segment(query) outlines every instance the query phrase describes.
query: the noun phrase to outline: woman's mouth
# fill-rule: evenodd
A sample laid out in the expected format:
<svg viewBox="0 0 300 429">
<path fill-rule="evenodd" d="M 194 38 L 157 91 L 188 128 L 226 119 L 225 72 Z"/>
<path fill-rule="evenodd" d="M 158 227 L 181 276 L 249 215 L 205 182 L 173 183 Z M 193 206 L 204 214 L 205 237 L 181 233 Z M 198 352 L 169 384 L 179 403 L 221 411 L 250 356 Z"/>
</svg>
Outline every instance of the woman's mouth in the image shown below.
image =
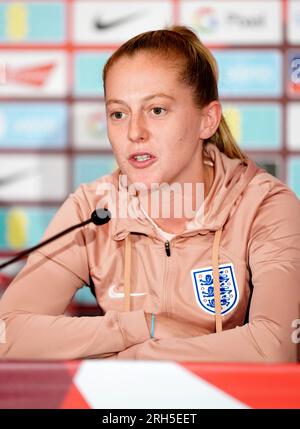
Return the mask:
<svg viewBox="0 0 300 429">
<path fill-rule="evenodd" d="M 131 155 L 128 159 L 131 165 L 135 167 L 136 168 L 145 168 L 153 164 L 157 159 L 155 156 L 149 153 L 144 152 L 142 153 L 135 153 Z"/>
</svg>

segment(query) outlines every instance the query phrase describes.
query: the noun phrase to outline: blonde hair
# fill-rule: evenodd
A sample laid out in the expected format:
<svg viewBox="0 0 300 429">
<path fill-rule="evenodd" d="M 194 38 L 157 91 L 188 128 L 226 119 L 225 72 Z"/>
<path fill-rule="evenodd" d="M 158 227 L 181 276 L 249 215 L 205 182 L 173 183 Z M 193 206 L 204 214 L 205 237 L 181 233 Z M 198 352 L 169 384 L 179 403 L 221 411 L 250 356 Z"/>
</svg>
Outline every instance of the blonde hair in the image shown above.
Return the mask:
<svg viewBox="0 0 300 429">
<path fill-rule="evenodd" d="M 194 100 L 197 107 L 202 108 L 209 104 L 212 101 L 219 99 L 217 81 L 218 83 L 218 69 L 216 61 L 209 49 L 205 47 L 195 33 L 190 29 L 184 26 L 172 26 L 170 28 L 142 33 L 132 38 L 119 47 L 108 60 L 103 69 L 103 73 L 104 93 L 107 73 L 111 66 L 120 58 L 124 56 L 131 57 L 141 51 L 149 51 L 162 57 L 175 59 L 175 66 L 178 61 L 179 76 L 180 80 L 193 88 Z M 243 160 L 247 158 L 238 146 L 231 132 L 223 115 L 222 115 L 218 129 L 213 136 L 203 142 L 205 144 L 209 142 L 215 144 L 221 152 L 225 153 L 229 158 L 238 158 Z"/>
</svg>

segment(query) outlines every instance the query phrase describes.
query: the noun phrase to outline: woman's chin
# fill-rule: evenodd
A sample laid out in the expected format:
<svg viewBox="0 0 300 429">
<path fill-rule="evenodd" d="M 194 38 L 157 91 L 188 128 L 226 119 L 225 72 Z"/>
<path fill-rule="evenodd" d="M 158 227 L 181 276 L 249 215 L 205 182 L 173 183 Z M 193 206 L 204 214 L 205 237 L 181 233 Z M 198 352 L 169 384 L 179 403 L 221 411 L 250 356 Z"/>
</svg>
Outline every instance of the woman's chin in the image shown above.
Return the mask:
<svg viewBox="0 0 300 429">
<path fill-rule="evenodd" d="M 130 184 L 134 184 L 135 187 L 140 189 L 141 190 L 153 190 L 158 187 L 161 182 L 161 180 L 156 176 L 141 174 L 132 174 L 128 175 L 128 183 Z"/>
</svg>

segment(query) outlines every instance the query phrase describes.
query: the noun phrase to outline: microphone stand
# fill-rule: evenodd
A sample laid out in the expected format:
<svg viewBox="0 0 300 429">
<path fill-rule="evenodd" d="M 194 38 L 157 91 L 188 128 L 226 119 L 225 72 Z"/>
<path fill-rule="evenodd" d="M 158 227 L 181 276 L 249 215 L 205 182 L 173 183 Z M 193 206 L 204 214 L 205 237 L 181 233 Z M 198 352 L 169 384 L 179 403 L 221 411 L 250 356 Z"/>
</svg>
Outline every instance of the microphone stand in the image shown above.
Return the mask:
<svg viewBox="0 0 300 429">
<path fill-rule="evenodd" d="M 25 250 L 19 253 L 11 259 L 1 264 L 0 265 L 0 270 L 9 265 L 24 257 L 32 252 L 49 243 L 74 230 L 78 228 L 86 225 L 92 222 L 96 225 L 103 225 L 109 222 L 111 218 L 111 214 L 109 210 L 105 208 L 100 208 L 102 209 L 97 209 L 92 213 L 91 218 L 78 224 L 76 224 L 64 230 L 32 247 Z"/>
</svg>

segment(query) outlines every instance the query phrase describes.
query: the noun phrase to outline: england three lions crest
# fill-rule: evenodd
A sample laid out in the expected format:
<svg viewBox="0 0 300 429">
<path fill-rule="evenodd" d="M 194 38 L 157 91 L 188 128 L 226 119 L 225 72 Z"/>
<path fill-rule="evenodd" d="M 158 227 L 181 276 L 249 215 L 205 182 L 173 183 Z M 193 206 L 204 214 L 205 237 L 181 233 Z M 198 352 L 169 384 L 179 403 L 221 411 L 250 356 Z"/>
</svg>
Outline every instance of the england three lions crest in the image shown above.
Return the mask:
<svg viewBox="0 0 300 429">
<path fill-rule="evenodd" d="M 194 289 L 197 303 L 204 311 L 210 314 L 215 314 L 215 308 L 214 291 L 212 267 L 207 267 L 194 270 L 191 271 Z M 221 314 L 224 315 L 231 311 L 237 304 L 239 299 L 239 295 L 233 264 L 228 263 L 226 264 L 219 265 L 220 297 L 221 301 Z"/>
</svg>

